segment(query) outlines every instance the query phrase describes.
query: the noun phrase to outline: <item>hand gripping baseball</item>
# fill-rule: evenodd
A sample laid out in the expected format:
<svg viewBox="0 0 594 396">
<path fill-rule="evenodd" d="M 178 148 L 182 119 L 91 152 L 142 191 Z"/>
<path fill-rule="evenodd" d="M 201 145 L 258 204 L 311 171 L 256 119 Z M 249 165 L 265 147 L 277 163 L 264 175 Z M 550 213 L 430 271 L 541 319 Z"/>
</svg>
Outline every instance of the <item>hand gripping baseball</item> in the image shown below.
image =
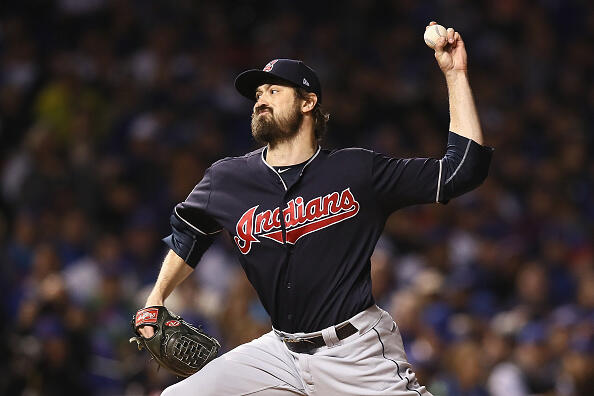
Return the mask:
<svg viewBox="0 0 594 396">
<path fill-rule="evenodd" d="M 448 28 L 444 37 L 440 37 L 436 40 L 434 49 L 435 51 L 435 57 L 442 72 L 447 75 L 452 72 L 465 72 L 467 69 L 467 55 L 464 43 L 460 34 L 452 28 Z M 428 29 L 432 26 L 438 23 L 432 20 L 429 25 L 425 27 Z"/>
<path fill-rule="evenodd" d="M 178 376 L 187 377 L 195 373 L 217 356 L 220 345 L 217 340 L 209 336 L 200 329 L 193 326 L 185 321 L 179 316 L 172 313 L 162 306 L 151 306 L 139 310 L 133 317 L 131 325 L 136 336 L 130 338 L 130 342 L 136 342 L 139 349 L 146 349 L 159 365 L 163 366 Z M 150 326 L 154 328 L 154 333 L 149 339 L 139 333 L 139 329 L 144 326 Z"/>
</svg>

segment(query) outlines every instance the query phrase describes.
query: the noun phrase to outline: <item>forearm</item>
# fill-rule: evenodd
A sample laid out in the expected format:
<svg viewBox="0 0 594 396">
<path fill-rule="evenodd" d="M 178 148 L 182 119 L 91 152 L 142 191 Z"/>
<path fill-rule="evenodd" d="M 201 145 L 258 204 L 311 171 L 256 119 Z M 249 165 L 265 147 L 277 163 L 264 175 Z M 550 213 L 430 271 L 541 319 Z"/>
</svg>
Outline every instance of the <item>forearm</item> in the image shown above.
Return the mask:
<svg viewBox="0 0 594 396">
<path fill-rule="evenodd" d="M 479 144 L 483 145 L 483 137 L 476 108 L 466 71 L 453 71 L 445 74 L 448 90 L 450 117 L 450 131 L 474 141 Z"/>
<path fill-rule="evenodd" d="M 156 282 L 146 302 L 146 306 L 159 305 L 163 305 L 165 300 L 171 293 L 194 269 L 188 265 L 174 252 L 170 250 L 164 260 Z"/>
</svg>

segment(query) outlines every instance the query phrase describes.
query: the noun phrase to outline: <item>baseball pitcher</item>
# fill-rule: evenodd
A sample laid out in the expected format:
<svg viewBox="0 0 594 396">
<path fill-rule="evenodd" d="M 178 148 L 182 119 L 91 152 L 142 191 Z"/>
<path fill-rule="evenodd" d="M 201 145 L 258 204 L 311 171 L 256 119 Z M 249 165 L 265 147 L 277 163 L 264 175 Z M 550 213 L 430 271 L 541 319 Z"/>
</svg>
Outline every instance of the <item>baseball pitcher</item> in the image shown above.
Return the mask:
<svg viewBox="0 0 594 396">
<path fill-rule="evenodd" d="M 431 394 L 418 381 L 406 357 L 398 327 L 389 314 L 375 305 L 371 291 L 370 258 L 388 216 L 399 208 L 420 203 L 444 203 L 479 186 L 487 176 L 493 149 L 485 146 L 467 75 L 467 55 L 461 35 L 451 28 L 435 44 L 435 58 L 446 79 L 449 97 L 450 122 L 447 146 L 443 158 L 392 158 L 373 151 L 357 148 L 327 151 L 318 145 L 329 117 L 321 108 L 323 101 L 322 88 L 315 71 L 299 60 L 273 59 L 261 70 L 249 70 L 236 77 L 235 85 L 240 94 L 254 101 L 251 126 L 253 136 L 264 147 L 239 157 L 226 158 L 214 163 L 186 199 L 175 207 L 171 216 L 172 233 L 164 240 L 170 248 L 145 308 L 136 315 L 137 342 L 147 343 L 159 334 L 163 356 L 158 357 L 160 363 L 167 366 L 170 358 L 194 364 L 192 371 L 183 366 L 175 371 L 190 375 L 165 390 L 163 395 L 309 395 L 313 396 L 352 395 L 426 396 Z M 191 273 L 216 236 L 224 231 L 231 235 L 241 264 L 271 319 L 273 329 L 265 335 L 215 358 L 218 343 L 188 327 L 183 334 L 179 332 L 181 320 L 163 308 L 166 297 Z"/>
</svg>

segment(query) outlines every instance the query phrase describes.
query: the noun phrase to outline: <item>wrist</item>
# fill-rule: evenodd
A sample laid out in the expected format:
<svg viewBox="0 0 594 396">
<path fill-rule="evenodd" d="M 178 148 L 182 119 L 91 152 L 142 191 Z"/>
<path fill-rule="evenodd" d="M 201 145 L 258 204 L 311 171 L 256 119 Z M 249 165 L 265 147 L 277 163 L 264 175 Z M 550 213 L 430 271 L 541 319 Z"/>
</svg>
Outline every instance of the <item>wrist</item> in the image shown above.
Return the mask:
<svg viewBox="0 0 594 396">
<path fill-rule="evenodd" d="M 145 305 L 145 307 L 152 306 L 163 306 L 164 304 L 164 299 L 163 297 L 159 295 L 155 295 L 151 294 L 147 299 Z"/>
<path fill-rule="evenodd" d="M 468 74 L 466 69 L 460 70 L 461 69 L 457 69 L 455 70 L 451 70 L 445 71 L 443 72 L 446 79 L 446 81 L 451 82 L 449 81 L 453 82 L 462 79 L 467 79 Z"/>
</svg>

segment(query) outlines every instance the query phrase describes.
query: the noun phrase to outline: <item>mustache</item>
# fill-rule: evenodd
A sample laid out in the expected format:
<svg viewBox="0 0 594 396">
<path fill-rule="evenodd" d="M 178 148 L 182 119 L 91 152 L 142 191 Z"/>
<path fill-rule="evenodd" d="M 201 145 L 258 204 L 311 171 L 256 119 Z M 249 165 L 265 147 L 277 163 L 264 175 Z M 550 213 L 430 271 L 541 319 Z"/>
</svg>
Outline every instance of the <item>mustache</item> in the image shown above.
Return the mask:
<svg viewBox="0 0 594 396">
<path fill-rule="evenodd" d="M 261 105 L 255 109 L 254 114 L 257 115 L 261 114 L 262 112 L 266 110 L 270 112 L 272 115 L 273 109 L 265 105 Z"/>
</svg>

